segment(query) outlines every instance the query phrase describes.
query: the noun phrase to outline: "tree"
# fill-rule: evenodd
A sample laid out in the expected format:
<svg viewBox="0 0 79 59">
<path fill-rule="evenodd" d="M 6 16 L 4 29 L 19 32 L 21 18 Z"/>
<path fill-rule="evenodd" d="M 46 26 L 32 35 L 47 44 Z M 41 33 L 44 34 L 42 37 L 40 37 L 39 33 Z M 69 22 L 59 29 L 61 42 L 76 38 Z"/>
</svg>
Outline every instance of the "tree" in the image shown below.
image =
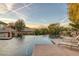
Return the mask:
<svg viewBox="0 0 79 59">
<path fill-rule="evenodd" d="M 41 35 L 42 33 L 43 35 L 48 34 L 48 29 L 46 28 L 41 28 L 40 31 Z"/>
<path fill-rule="evenodd" d="M 22 35 L 23 35 L 21 31 L 24 30 L 25 26 L 25 24 L 23 20 L 20 19 L 16 21 L 15 24 L 15 28 L 17 31 L 17 36 L 22 37 Z"/>
<path fill-rule="evenodd" d="M 35 29 L 34 34 L 36 35 L 40 35 L 40 33 L 39 29 Z"/>
<path fill-rule="evenodd" d="M 68 4 L 68 10 L 69 20 L 71 21 L 70 25 L 75 28 L 78 29 L 79 29 L 79 4 L 77 3 L 70 3 L 72 4 Z"/>
<path fill-rule="evenodd" d="M 60 34 L 61 29 L 60 28 L 60 24 L 58 23 L 54 23 L 56 24 L 50 24 L 48 27 L 50 36 L 51 35 L 55 35 L 56 36 Z"/>
<path fill-rule="evenodd" d="M 25 28 L 25 24 L 23 20 L 20 19 L 16 21 L 15 25 L 15 29 L 18 31 L 20 31 L 24 29 Z"/>
<path fill-rule="evenodd" d="M 79 23 L 70 23 L 70 24 L 74 29 L 78 30 L 79 28 Z"/>
<path fill-rule="evenodd" d="M 34 35 L 44 35 L 48 34 L 48 29 L 46 28 L 39 28 L 41 29 L 37 28 L 39 29 L 35 29 L 34 33 L 36 34 Z"/>
<path fill-rule="evenodd" d="M 13 23 L 8 23 L 8 27 L 14 29 L 15 29 L 15 24 Z"/>
</svg>

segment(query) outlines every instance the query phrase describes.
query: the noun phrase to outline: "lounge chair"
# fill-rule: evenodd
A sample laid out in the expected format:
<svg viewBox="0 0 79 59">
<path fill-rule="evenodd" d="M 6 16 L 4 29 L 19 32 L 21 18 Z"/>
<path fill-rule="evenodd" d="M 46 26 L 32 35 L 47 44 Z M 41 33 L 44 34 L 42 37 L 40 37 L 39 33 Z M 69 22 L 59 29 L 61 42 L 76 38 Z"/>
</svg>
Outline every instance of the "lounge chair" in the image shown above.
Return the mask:
<svg viewBox="0 0 79 59">
<path fill-rule="evenodd" d="M 73 47 L 79 47 L 79 34 L 78 36 L 74 38 L 74 41 L 72 38 L 71 42 L 67 42 L 63 41 L 65 42 L 61 42 L 57 45 L 61 45 Z"/>
</svg>

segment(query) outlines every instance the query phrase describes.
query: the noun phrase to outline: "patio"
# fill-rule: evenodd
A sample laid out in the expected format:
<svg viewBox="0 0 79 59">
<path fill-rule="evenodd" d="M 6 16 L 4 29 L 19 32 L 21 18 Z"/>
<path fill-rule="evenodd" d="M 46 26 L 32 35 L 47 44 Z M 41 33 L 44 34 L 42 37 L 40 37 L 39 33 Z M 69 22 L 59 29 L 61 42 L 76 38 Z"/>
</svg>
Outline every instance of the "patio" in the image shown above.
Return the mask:
<svg viewBox="0 0 79 59">
<path fill-rule="evenodd" d="M 60 46 L 52 45 L 47 45 L 49 44 L 41 45 L 42 44 L 38 45 L 40 44 L 37 45 L 34 47 L 32 55 L 35 56 L 79 56 L 79 50 L 76 50 L 64 47 Z"/>
</svg>

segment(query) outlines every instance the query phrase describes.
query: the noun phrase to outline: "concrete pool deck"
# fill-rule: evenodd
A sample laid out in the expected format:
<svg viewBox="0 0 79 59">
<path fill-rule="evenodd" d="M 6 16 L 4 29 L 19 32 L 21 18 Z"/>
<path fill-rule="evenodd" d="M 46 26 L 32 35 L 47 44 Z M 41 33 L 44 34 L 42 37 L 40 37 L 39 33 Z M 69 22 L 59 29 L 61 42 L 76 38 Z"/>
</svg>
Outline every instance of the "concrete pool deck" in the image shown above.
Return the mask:
<svg viewBox="0 0 79 59">
<path fill-rule="evenodd" d="M 79 50 L 68 49 L 68 48 L 63 47 L 54 45 L 44 44 L 36 44 L 38 45 L 34 45 L 36 46 L 34 47 L 32 55 L 35 56 L 79 56 Z"/>
</svg>

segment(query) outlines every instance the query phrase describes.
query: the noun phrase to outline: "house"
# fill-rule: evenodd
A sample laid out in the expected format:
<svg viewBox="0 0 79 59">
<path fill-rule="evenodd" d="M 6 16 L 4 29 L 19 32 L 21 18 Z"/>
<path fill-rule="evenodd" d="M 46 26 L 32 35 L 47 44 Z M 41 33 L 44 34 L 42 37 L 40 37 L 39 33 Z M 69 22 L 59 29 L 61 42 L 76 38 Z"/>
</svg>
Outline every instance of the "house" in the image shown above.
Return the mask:
<svg viewBox="0 0 79 59">
<path fill-rule="evenodd" d="M 21 31 L 24 35 L 30 35 L 34 34 L 34 29 L 29 28 L 25 28 L 25 29 Z"/>
<path fill-rule="evenodd" d="M 0 22 L 0 29 L 5 29 L 5 28 L 7 25 L 8 24 L 1 21 Z"/>
<path fill-rule="evenodd" d="M 0 39 L 3 39 L 1 40 L 6 39 L 11 39 L 12 38 L 12 34 L 11 31 L 7 30 L 9 31 L 5 30 L 0 30 Z"/>
<path fill-rule="evenodd" d="M 0 39 L 11 39 L 12 38 L 12 34 L 11 30 L 7 29 L 7 23 L 5 23 L 1 21 L 0 22 Z"/>
</svg>

